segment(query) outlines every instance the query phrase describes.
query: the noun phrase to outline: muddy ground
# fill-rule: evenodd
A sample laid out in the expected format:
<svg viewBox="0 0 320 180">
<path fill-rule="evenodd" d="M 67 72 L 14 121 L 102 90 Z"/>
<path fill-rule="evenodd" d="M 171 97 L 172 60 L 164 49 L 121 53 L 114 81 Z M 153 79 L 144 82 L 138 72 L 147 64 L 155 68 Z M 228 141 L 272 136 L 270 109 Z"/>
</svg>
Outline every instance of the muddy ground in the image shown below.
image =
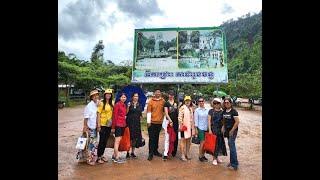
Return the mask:
<svg viewBox="0 0 320 180">
<path fill-rule="evenodd" d="M 178 159 L 180 156 L 179 150 L 176 157 L 167 161 L 163 161 L 160 157 L 154 157 L 152 161 L 147 161 L 148 153 L 148 137 L 147 132 L 143 132 L 143 135 L 146 140 L 146 146 L 135 150 L 138 159 L 128 160 L 123 164 L 119 164 L 111 162 L 112 149 L 107 148 L 104 155 L 109 159 L 108 163 L 91 166 L 84 163 L 78 163 L 76 159 L 76 151 L 75 146 L 77 139 L 81 134 L 83 123 L 83 111 L 85 106 L 79 106 L 72 108 L 59 109 L 58 114 L 58 175 L 59 179 L 92 179 L 96 180 L 101 179 L 216 179 L 214 180 L 224 179 L 255 180 L 262 179 L 262 115 L 261 111 L 250 111 L 242 109 L 237 109 L 239 113 L 240 121 L 238 136 L 236 144 L 238 155 L 239 167 L 238 171 L 229 170 L 226 166 L 229 162 L 229 156 L 220 158 L 224 161 L 217 166 L 212 165 L 212 156 L 206 155 L 210 162 L 200 162 L 198 159 L 198 145 L 191 144 L 191 160 L 187 162 L 183 162 Z M 159 147 L 159 152 L 163 153 L 164 145 L 164 133 L 162 129 L 160 136 Z M 121 157 L 125 157 L 126 153 L 122 151 Z M 229 150 L 227 145 L 228 155 L 229 155 Z"/>
</svg>

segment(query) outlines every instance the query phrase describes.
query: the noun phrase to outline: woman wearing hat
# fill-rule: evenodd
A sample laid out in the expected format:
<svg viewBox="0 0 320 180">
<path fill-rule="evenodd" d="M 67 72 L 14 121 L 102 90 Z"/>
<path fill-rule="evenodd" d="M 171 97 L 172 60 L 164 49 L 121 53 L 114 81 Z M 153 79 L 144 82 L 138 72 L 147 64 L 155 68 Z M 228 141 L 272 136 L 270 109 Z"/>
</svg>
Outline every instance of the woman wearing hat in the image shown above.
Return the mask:
<svg viewBox="0 0 320 180">
<path fill-rule="evenodd" d="M 99 105 L 97 112 L 97 131 L 99 132 L 99 136 L 98 153 L 97 151 L 98 158 L 97 162 L 101 164 L 102 163 L 107 162 L 107 158 L 103 156 L 109 136 L 111 131 L 112 115 L 113 111 L 112 96 L 112 89 L 106 89 L 104 93 L 104 97 L 102 102 Z"/>
<path fill-rule="evenodd" d="M 223 110 L 221 107 L 221 99 L 219 98 L 214 98 L 211 104 L 211 105 L 213 109 L 210 109 L 208 115 L 208 122 L 209 126 L 208 126 L 210 135 L 212 133 L 213 133 L 217 136 L 215 150 L 213 156 L 213 165 L 217 165 L 218 163 L 222 163 L 222 161 L 218 158 L 218 154 L 219 155 L 227 156 L 227 152 L 225 143 L 223 135 L 221 131 L 223 125 L 222 123 L 223 115 L 222 117 Z"/>
<path fill-rule="evenodd" d="M 88 149 L 88 154 L 87 163 L 91 165 L 95 165 L 95 161 L 96 161 L 94 157 L 95 157 L 96 143 L 97 133 L 96 129 L 97 125 L 97 117 L 96 119 L 97 113 L 97 108 L 99 97 L 99 92 L 96 90 L 94 90 L 90 92 L 90 101 L 86 107 L 85 106 L 84 115 L 84 121 L 83 132 L 88 133 L 89 137 Z"/>
<path fill-rule="evenodd" d="M 179 114 L 178 118 L 179 124 L 179 131 L 178 136 L 180 140 L 181 153 L 181 157 L 180 160 L 185 161 L 189 160 L 191 159 L 189 154 L 191 143 L 190 139 L 192 138 L 190 137 L 195 135 L 195 128 L 193 118 L 193 110 L 190 106 L 191 102 L 191 97 L 189 96 L 185 96 L 184 101 L 181 105 L 179 109 Z"/>
</svg>

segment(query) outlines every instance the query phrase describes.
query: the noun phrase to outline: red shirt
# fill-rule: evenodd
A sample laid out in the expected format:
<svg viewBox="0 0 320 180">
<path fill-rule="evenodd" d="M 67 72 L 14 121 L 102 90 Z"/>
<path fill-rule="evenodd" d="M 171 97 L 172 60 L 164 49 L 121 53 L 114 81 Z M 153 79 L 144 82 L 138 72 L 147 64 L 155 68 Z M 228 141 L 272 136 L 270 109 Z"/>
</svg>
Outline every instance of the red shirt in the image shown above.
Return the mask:
<svg viewBox="0 0 320 180">
<path fill-rule="evenodd" d="M 119 101 L 115 104 L 113 112 L 112 128 L 113 130 L 116 126 L 119 127 L 125 127 L 126 125 L 126 117 L 125 119 L 126 113 L 126 105 L 121 101 Z"/>
</svg>

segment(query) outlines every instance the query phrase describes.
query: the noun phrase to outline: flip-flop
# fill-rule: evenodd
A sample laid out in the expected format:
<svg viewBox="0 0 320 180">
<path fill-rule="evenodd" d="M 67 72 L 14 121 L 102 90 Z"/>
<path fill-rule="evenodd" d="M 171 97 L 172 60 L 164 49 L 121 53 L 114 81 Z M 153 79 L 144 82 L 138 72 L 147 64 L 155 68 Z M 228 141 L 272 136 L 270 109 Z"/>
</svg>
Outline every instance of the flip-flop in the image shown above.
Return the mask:
<svg viewBox="0 0 320 180">
<path fill-rule="evenodd" d="M 100 158 L 105 162 L 108 162 L 108 159 L 105 157 Z"/>
<path fill-rule="evenodd" d="M 103 164 L 105 161 L 101 159 L 99 159 L 96 161 L 100 164 Z"/>
<path fill-rule="evenodd" d="M 179 159 L 182 161 L 187 161 L 187 159 L 180 157 Z"/>
</svg>

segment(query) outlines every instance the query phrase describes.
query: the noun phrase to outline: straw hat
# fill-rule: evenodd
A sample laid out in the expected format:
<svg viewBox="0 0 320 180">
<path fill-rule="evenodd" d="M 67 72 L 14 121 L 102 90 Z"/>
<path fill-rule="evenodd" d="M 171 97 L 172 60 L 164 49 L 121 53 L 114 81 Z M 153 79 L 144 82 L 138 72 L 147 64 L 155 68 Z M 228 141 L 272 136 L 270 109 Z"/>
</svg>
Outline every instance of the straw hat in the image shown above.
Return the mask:
<svg viewBox="0 0 320 180">
<path fill-rule="evenodd" d="M 99 94 L 98 90 L 92 90 L 90 93 L 90 98 L 92 95 Z"/>
</svg>

